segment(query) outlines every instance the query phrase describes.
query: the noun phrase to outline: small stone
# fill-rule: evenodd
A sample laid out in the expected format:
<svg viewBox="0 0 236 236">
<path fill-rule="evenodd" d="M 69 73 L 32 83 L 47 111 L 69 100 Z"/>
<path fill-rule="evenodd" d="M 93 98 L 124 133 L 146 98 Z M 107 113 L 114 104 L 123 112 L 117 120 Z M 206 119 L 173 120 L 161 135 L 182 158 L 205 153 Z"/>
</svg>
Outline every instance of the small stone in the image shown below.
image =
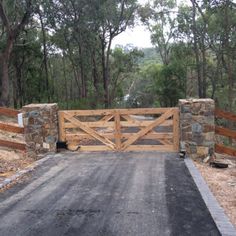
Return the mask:
<svg viewBox="0 0 236 236">
<path fill-rule="evenodd" d="M 44 142 L 43 144 L 43 148 L 48 149 L 50 149 L 50 145 L 49 144 Z"/>
<path fill-rule="evenodd" d="M 202 127 L 203 126 L 199 124 L 199 123 L 196 123 L 192 124 L 191 128 L 192 126 L 192 132 L 194 133 L 198 133 L 196 134 L 202 133 L 202 129 L 203 131 Z"/>
<path fill-rule="evenodd" d="M 197 147 L 197 154 L 200 156 L 205 156 L 209 154 L 209 148 L 208 147 L 204 147 L 200 146 L 201 147 Z"/>
<path fill-rule="evenodd" d="M 207 156 L 207 157 L 203 159 L 203 161 L 204 163 L 208 163 L 210 160 L 210 156 Z"/>
<path fill-rule="evenodd" d="M 39 116 L 40 113 L 37 111 L 32 111 L 28 113 L 28 116 L 31 117 L 35 118 Z"/>
<path fill-rule="evenodd" d="M 56 142 L 56 138 L 53 136 L 48 136 L 45 138 L 45 142 L 51 144 L 51 143 L 55 143 Z"/>
</svg>

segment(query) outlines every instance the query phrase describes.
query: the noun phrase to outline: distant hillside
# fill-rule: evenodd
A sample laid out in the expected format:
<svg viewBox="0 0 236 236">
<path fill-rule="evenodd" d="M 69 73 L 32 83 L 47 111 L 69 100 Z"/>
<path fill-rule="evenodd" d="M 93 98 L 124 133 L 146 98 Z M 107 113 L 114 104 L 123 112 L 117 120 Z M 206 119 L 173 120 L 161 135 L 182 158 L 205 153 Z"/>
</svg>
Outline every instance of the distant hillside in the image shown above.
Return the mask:
<svg viewBox="0 0 236 236">
<path fill-rule="evenodd" d="M 142 48 L 144 49 L 139 49 L 143 51 L 144 55 L 144 57 L 139 59 L 139 64 L 143 64 L 158 63 L 162 63 L 161 60 L 160 56 L 156 49 L 154 48 Z"/>
</svg>

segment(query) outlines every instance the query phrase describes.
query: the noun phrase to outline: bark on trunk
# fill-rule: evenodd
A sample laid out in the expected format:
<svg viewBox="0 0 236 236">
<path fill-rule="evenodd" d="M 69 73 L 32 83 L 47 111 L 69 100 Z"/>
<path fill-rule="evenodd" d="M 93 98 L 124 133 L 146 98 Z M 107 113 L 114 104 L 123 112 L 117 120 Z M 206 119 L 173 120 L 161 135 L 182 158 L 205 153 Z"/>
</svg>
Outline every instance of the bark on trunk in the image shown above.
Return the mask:
<svg viewBox="0 0 236 236">
<path fill-rule="evenodd" d="M 7 34 L 6 36 L 7 40 L 5 49 L 3 49 L 3 53 L 0 56 L 1 67 L 2 91 L 0 99 L 0 106 L 9 106 L 9 81 L 8 68 L 10 57 L 12 50 L 14 41 L 27 23 L 30 17 L 32 9 L 32 4 L 31 0 L 27 0 L 26 3 L 26 9 L 21 20 L 19 19 L 15 22 L 10 22 L 6 11 L 5 10 L 4 5 L 2 1 L 0 1 L 0 15 L 1 21 L 3 28 L 4 31 L 5 29 Z"/>
<path fill-rule="evenodd" d="M 10 33 L 7 41 L 6 49 L 5 50 L 1 56 L 0 63 L 1 61 L 1 69 L 2 85 L 1 83 L 2 89 L 0 101 L 0 106 L 8 106 L 10 105 L 9 96 L 9 67 L 8 69 L 9 63 L 10 55 L 12 51 L 14 38 Z"/>
<path fill-rule="evenodd" d="M 68 88 L 66 74 L 65 58 L 65 54 L 63 50 L 63 55 L 62 59 L 63 65 L 63 72 L 65 87 L 65 93 L 66 105 L 66 109 L 68 109 Z"/>
<path fill-rule="evenodd" d="M 93 53 L 92 57 L 93 71 L 93 83 L 97 96 L 99 93 L 99 80 L 97 66 L 96 59 L 96 55 L 94 50 Z"/>
<path fill-rule="evenodd" d="M 1 107 L 2 106 L 9 106 L 9 84 L 8 67 L 8 59 L 7 61 L 3 59 L 2 60 L 2 83 L 1 87 L 2 86 L 1 90 L 2 90 L 0 102 Z"/>
<path fill-rule="evenodd" d="M 192 29 L 194 38 L 194 50 L 196 62 L 196 66 L 198 82 L 198 95 L 201 99 L 202 95 L 202 83 L 200 62 L 199 51 L 197 36 L 196 25 L 196 9 L 194 1 L 192 1 L 193 13 L 193 23 Z"/>
<path fill-rule="evenodd" d="M 79 44 L 79 54 L 80 60 L 79 58 L 80 64 L 79 62 L 80 66 L 80 72 L 81 82 L 81 86 L 82 98 L 87 98 L 87 93 L 86 84 L 84 72 L 83 58 L 82 47 L 80 43 Z"/>
<path fill-rule="evenodd" d="M 48 63 L 47 51 L 46 40 L 45 28 L 44 25 L 42 15 L 40 11 L 40 9 L 38 12 L 40 20 L 41 27 L 43 39 L 43 61 L 45 72 L 45 79 L 46 95 L 48 100 L 50 103 L 51 98 L 49 88 L 49 80 Z"/>
<path fill-rule="evenodd" d="M 102 43 L 102 67 L 103 81 L 104 97 L 104 104 L 105 108 L 108 108 L 108 89 L 107 76 L 106 65 L 105 46 L 103 40 L 101 43 Z"/>
</svg>

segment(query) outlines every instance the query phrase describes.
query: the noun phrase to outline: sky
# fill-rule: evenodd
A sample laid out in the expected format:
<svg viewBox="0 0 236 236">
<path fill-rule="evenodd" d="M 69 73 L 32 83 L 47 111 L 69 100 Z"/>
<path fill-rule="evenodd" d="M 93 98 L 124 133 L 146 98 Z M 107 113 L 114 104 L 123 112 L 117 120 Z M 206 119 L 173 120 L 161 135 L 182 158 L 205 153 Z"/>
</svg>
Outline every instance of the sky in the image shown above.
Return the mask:
<svg viewBox="0 0 236 236">
<path fill-rule="evenodd" d="M 133 29 L 128 28 L 125 32 L 123 32 L 119 35 L 115 37 L 112 43 L 112 47 L 113 49 L 116 45 L 120 45 L 124 46 L 128 44 L 131 44 L 136 47 L 141 48 L 145 48 L 152 47 L 150 36 L 151 36 L 150 32 L 146 29 L 146 27 L 141 25 L 141 22 L 140 25 L 136 25 Z M 138 0 L 139 3 L 143 5 L 148 2 L 152 2 L 154 0 Z M 177 4 L 178 3 L 184 2 L 186 4 L 189 2 L 185 0 L 177 0 Z"/>
<path fill-rule="evenodd" d="M 141 25 L 137 25 L 132 29 L 128 28 L 127 30 L 116 37 L 114 39 L 112 44 L 112 48 L 113 48 L 117 45 L 121 45 L 124 46 L 128 44 L 131 44 L 136 47 L 141 48 L 153 47 L 151 43 L 150 34 L 150 33 L 146 28 L 146 27 Z M 148 2 L 150 0 L 140 0 L 138 1 L 140 4 L 144 4 Z"/>
<path fill-rule="evenodd" d="M 113 49 L 116 45 L 120 45 L 124 46 L 128 44 L 132 44 L 134 46 L 139 48 L 143 48 L 152 47 L 151 41 L 150 38 L 150 33 L 145 27 L 140 25 L 141 26 L 136 26 L 132 29 L 128 29 L 124 32 L 114 38 L 112 45 Z"/>
</svg>

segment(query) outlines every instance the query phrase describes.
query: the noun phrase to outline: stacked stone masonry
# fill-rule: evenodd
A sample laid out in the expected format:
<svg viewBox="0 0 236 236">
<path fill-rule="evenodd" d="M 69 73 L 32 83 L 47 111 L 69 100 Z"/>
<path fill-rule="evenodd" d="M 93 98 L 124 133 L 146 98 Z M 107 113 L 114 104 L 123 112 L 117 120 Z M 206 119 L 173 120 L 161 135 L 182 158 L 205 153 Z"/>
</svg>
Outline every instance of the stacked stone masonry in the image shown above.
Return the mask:
<svg viewBox="0 0 236 236">
<path fill-rule="evenodd" d="M 180 131 L 181 129 L 180 137 L 181 149 L 185 149 L 188 155 L 193 158 L 205 157 L 213 152 L 215 143 L 214 140 L 215 134 L 214 117 L 214 113 L 215 107 L 214 100 L 210 99 L 179 99 L 180 117 Z"/>
<path fill-rule="evenodd" d="M 40 158 L 40 154 L 51 152 L 56 152 L 56 145 L 58 138 L 58 108 L 57 104 L 29 104 L 31 105 L 24 106 L 22 110 L 23 112 L 23 119 L 25 130 L 26 152 L 27 150 L 28 155 L 36 159 Z"/>
</svg>

